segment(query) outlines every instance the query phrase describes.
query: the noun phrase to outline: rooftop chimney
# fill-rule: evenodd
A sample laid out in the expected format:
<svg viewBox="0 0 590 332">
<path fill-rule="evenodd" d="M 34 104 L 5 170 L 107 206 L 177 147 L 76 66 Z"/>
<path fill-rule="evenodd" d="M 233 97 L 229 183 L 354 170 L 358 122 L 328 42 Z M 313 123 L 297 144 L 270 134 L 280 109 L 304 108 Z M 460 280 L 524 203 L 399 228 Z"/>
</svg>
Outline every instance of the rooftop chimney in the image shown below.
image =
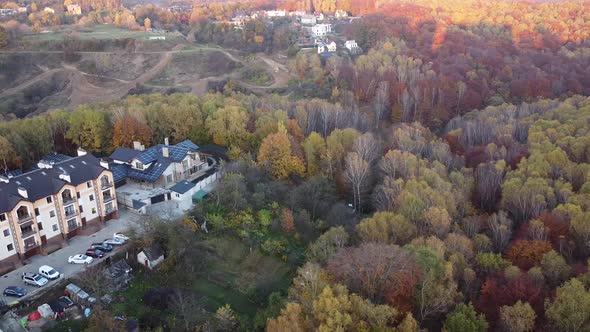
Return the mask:
<svg viewBox="0 0 590 332">
<path fill-rule="evenodd" d="M 134 141 L 133 144 L 133 149 L 135 150 L 142 151 L 144 150 L 144 146 L 138 141 Z"/>
<path fill-rule="evenodd" d="M 9 177 L 7 176 L 0 175 L 0 182 L 9 183 L 10 181 L 9 182 Z"/>
<path fill-rule="evenodd" d="M 163 147 L 162 149 L 162 153 L 163 157 L 164 157 L 168 158 L 169 156 L 169 148 L 167 147 Z"/>
<path fill-rule="evenodd" d="M 87 153 L 83 148 L 79 147 L 77 150 L 77 155 L 79 156 L 83 156 L 87 154 Z"/>
<path fill-rule="evenodd" d="M 19 185 L 18 190 L 19 195 L 25 198 L 28 198 L 28 193 L 26 189 L 22 187 L 20 187 Z"/>
<path fill-rule="evenodd" d="M 109 163 L 103 159 L 100 159 L 100 166 L 106 169 L 109 169 Z"/>
<path fill-rule="evenodd" d="M 169 144 L 169 139 L 167 136 L 164 140 L 164 143 L 167 147 Z"/>
</svg>

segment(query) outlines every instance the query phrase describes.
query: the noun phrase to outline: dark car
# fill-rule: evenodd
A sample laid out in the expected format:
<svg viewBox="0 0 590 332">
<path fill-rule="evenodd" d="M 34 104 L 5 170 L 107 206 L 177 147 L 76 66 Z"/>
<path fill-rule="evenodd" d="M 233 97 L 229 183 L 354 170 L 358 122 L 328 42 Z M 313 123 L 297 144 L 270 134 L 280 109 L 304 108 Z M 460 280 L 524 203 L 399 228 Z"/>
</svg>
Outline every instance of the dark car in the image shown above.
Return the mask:
<svg viewBox="0 0 590 332">
<path fill-rule="evenodd" d="M 6 288 L 5 288 L 3 292 L 3 295 L 6 296 L 17 297 L 19 298 L 24 296 L 25 294 L 26 296 L 26 290 L 23 288 L 15 286 L 10 286 Z"/>
<path fill-rule="evenodd" d="M 74 303 L 69 297 L 65 296 L 60 296 L 62 297 L 58 298 L 57 302 L 62 308 L 67 309 L 74 306 Z"/>
<path fill-rule="evenodd" d="M 111 245 L 103 243 L 93 243 L 89 248 L 98 249 L 104 252 L 110 252 L 114 249 L 113 248 Z"/>
<path fill-rule="evenodd" d="M 102 251 L 98 249 L 89 248 L 85 253 L 85 255 L 95 258 L 100 258 L 104 257 L 105 253 Z"/>
</svg>

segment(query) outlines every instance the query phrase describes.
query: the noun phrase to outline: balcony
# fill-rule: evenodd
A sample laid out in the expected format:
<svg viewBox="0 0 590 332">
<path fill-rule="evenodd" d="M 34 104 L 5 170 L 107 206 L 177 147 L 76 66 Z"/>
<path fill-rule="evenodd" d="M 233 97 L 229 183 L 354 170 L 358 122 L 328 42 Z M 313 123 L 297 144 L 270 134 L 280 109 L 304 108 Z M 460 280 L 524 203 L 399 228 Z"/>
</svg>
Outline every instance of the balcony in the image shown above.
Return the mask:
<svg viewBox="0 0 590 332">
<path fill-rule="evenodd" d="M 69 196 L 68 197 L 64 197 L 62 198 L 63 202 L 63 205 L 66 206 L 74 203 L 75 201 L 73 197 Z"/>
<path fill-rule="evenodd" d="M 105 206 L 105 215 L 110 214 L 110 213 L 115 211 L 115 208 L 111 206 L 107 206 L 106 208 Z"/>
<path fill-rule="evenodd" d="M 22 224 L 28 222 L 32 220 L 32 215 L 28 214 L 18 215 L 18 220 L 19 224 Z"/>
<path fill-rule="evenodd" d="M 34 248 L 39 246 L 40 245 L 34 238 L 27 241 L 24 241 L 24 247 L 25 251 L 27 251 Z"/>
<path fill-rule="evenodd" d="M 103 202 L 106 203 L 112 201 L 114 198 L 114 196 L 110 195 L 103 195 Z"/>
<path fill-rule="evenodd" d="M 23 230 L 21 229 L 22 238 L 25 239 L 29 238 L 30 237 L 35 235 L 37 233 L 32 229 L 27 229 Z"/>
<path fill-rule="evenodd" d="M 109 181 L 101 181 L 101 187 L 102 189 L 106 189 L 111 187 L 113 186 L 113 182 Z"/>
<path fill-rule="evenodd" d="M 65 209 L 64 213 L 65 213 L 66 218 L 69 218 L 77 215 L 78 213 L 76 209 Z"/>
</svg>

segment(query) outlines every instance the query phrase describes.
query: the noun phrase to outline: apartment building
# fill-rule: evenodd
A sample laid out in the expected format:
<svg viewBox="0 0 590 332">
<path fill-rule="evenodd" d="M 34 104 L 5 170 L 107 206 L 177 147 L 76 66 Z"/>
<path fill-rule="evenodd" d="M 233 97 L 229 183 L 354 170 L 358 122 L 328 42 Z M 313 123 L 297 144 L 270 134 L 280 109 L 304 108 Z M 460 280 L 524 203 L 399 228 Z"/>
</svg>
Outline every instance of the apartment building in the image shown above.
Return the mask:
<svg viewBox="0 0 590 332">
<path fill-rule="evenodd" d="M 40 253 L 46 244 L 64 240 L 76 235 L 82 227 L 94 222 L 103 222 L 118 217 L 118 210 L 112 172 L 108 168 L 108 164 L 79 149 L 77 158 L 54 153 L 43 158 L 37 165 L 37 169 L 15 176 L 0 176 L 0 262 L 15 261 Z"/>
</svg>

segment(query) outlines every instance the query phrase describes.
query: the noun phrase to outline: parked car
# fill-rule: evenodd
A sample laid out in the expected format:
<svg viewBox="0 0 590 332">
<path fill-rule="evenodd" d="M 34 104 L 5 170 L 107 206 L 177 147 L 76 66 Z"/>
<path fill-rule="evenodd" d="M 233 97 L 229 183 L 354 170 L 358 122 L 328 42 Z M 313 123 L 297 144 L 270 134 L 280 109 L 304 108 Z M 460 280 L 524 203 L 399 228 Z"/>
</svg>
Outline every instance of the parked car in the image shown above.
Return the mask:
<svg viewBox="0 0 590 332">
<path fill-rule="evenodd" d="M 49 266 L 45 265 L 44 265 L 39 268 L 39 274 L 48 279 L 53 280 L 59 278 L 60 276 L 59 272 L 56 271 L 56 270 Z"/>
<path fill-rule="evenodd" d="M 4 296 L 17 297 L 19 298 L 22 297 L 26 295 L 26 290 L 23 288 L 15 286 L 9 286 L 4 289 L 3 294 Z"/>
<path fill-rule="evenodd" d="M 41 287 L 47 284 L 49 280 L 39 274 L 30 272 L 24 272 L 22 276 L 22 279 L 25 284 L 34 286 Z"/>
<path fill-rule="evenodd" d="M 115 238 L 123 240 L 125 242 L 129 240 L 130 238 L 121 233 L 114 233 L 113 236 L 113 238 Z"/>
<path fill-rule="evenodd" d="M 110 239 L 106 239 L 102 242 L 104 243 L 113 246 L 117 246 L 122 245 L 126 242 L 125 241 L 119 238 L 114 238 Z"/>
<path fill-rule="evenodd" d="M 90 249 L 86 250 L 85 255 L 95 258 L 100 258 L 104 257 L 105 253 L 99 249 L 89 248 Z"/>
<path fill-rule="evenodd" d="M 106 253 L 106 252 L 110 252 L 114 249 L 113 248 L 111 245 L 103 243 L 95 243 L 91 244 L 90 248 L 94 249 L 98 249 Z"/>
<path fill-rule="evenodd" d="M 92 263 L 93 259 L 93 258 L 83 254 L 79 254 L 71 256 L 68 259 L 68 263 L 73 264 L 88 264 Z"/>
</svg>

